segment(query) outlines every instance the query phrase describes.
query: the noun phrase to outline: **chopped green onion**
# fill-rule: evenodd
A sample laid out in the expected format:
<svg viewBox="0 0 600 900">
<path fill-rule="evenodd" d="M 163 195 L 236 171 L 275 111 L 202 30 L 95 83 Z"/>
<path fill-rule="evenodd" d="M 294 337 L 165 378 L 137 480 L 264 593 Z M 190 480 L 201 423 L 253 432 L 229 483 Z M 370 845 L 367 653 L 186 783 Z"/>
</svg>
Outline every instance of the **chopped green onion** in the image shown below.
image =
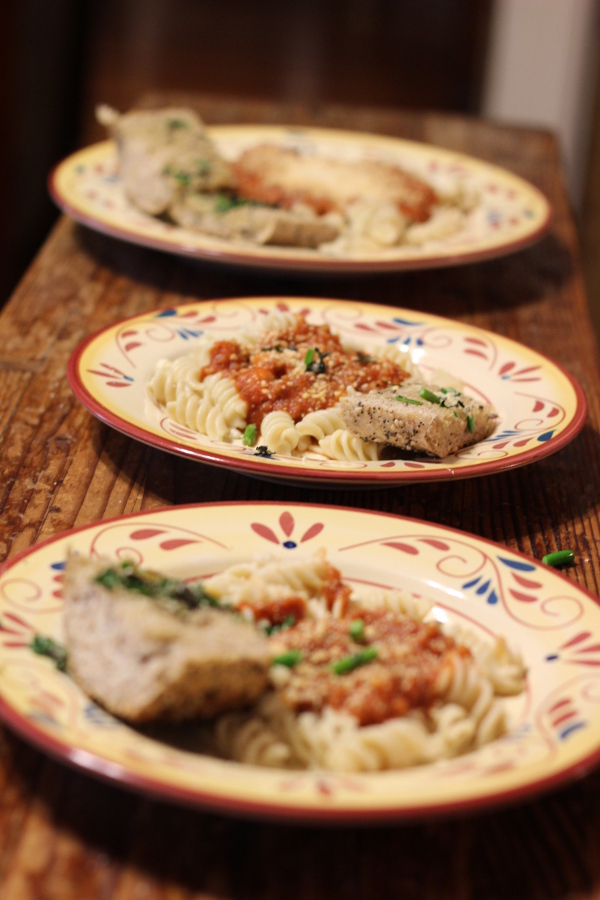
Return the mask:
<svg viewBox="0 0 600 900">
<path fill-rule="evenodd" d="M 409 404 L 418 405 L 423 405 L 423 402 L 418 400 L 405 397 L 401 395 L 399 395 L 394 398 L 398 401 L 404 402 Z"/>
<path fill-rule="evenodd" d="M 245 446 L 252 446 L 255 442 L 257 438 L 257 426 L 254 424 L 248 424 L 245 429 L 242 440 Z"/>
<path fill-rule="evenodd" d="M 96 577 L 95 581 L 104 587 L 110 590 L 122 584 L 122 577 L 113 568 L 109 568 Z"/>
<path fill-rule="evenodd" d="M 177 181 L 181 186 L 185 187 L 189 185 L 191 180 L 191 174 L 181 171 L 174 171 L 168 167 L 164 169 L 164 173 L 169 175 Z"/>
<path fill-rule="evenodd" d="M 174 600 L 190 609 L 205 605 L 220 607 L 219 601 L 204 590 L 202 584 L 190 585 L 160 576 L 152 572 L 139 570 L 131 561 L 124 561 L 116 568 L 110 567 L 101 572 L 95 577 L 94 581 L 110 591 L 119 588 L 138 593 L 148 598 L 161 600 L 168 599 Z"/>
<path fill-rule="evenodd" d="M 174 130 L 188 127 L 188 123 L 181 119 L 173 118 L 168 121 L 168 125 L 169 129 Z"/>
<path fill-rule="evenodd" d="M 446 394 L 451 393 L 449 394 L 460 395 L 461 392 L 452 387 L 447 387 L 449 388 L 442 388 L 440 389 L 442 393 Z"/>
<path fill-rule="evenodd" d="M 284 621 L 278 624 L 269 624 L 265 629 L 266 634 L 271 635 L 275 634 L 283 630 L 287 630 L 288 628 L 292 627 L 296 624 L 296 620 L 294 616 L 290 615 L 285 618 Z"/>
<path fill-rule="evenodd" d="M 356 653 L 342 658 L 331 664 L 331 668 L 334 673 L 340 675 L 348 673 L 359 667 L 368 663 L 377 658 L 378 654 L 377 650 L 373 647 L 368 647 Z"/>
<path fill-rule="evenodd" d="M 302 654 L 300 650 L 292 649 L 272 659 L 272 664 L 277 665 L 281 665 L 292 668 L 300 662 L 302 658 Z"/>
<path fill-rule="evenodd" d="M 255 205 L 252 201 L 244 200 L 246 199 L 231 196 L 222 193 L 217 196 L 215 207 L 215 212 L 219 213 L 223 213 L 235 208 L 246 205 Z"/>
<path fill-rule="evenodd" d="M 542 563 L 552 567 L 558 567 L 566 565 L 573 565 L 575 558 L 575 553 L 571 550 L 564 550 L 562 551 L 552 552 L 542 557 Z"/>
<path fill-rule="evenodd" d="M 355 619 L 350 623 L 349 630 L 350 637 L 357 643 L 365 643 L 366 640 L 365 635 L 365 625 L 363 619 Z"/>
<path fill-rule="evenodd" d="M 453 413 L 454 417 L 458 418 L 458 414 L 455 410 Z"/>
<path fill-rule="evenodd" d="M 261 445 L 256 448 L 254 455 L 264 458 L 272 458 L 274 454 L 274 451 L 272 451 L 265 445 Z"/>
<path fill-rule="evenodd" d="M 202 584 L 194 585 L 188 585 L 181 583 L 175 583 L 167 586 L 168 597 L 184 604 L 190 609 L 194 609 L 200 606 L 209 606 L 217 608 L 222 608 L 219 599 L 206 592 Z"/>
<path fill-rule="evenodd" d="M 56 666 L 59 671 L 66 671 L 67 652 L 66 648 L 54 641 L 52 638 L 39 635 L 35 635 L 29 645 L 30 649 L 36 654 L 46 656 L 53 660 Z"/>
<path fill-rule="evenodd" d="M 421 388 L 419 392 L 419 396 L 428 401 L 440 405 L 441 403 L 441 398 L 426 388 Z"/>
<path fill-rule="evenodd" d="M 323 353 L 317 348 L 310 348 L 307 352 L 304 360 L 307 372 L 311 372 L 315 374 L 324 374 L 327 370 L 324 362 L 324 358 L 329 355 L 329 352 Z M 316 353 L 318 358 L 314 358 Z"/>
<path fill-rule="evenodd" d="M 474 433 L 475 429 L 475 422 L 474 417 L 472 414 L 468 414 L 467 417 L 467 425 L 468 431 L 472 434 Z"/>
<path fill-rule="evenodd" d="M 220 194 L 217 199 L 215 206 L 215 211 L 218 213 L 223 213 L 229 210 L 234 207 L 235 203 L 233 199 L 223 194 Z"/>
<path fill-rule="evenodd" d="M 365 364 L 374 362 L 375 360 L 374 358 L 362 353 L 363 352 L 357 351 L 357 356 L 358 362 Z"/>
</svg>

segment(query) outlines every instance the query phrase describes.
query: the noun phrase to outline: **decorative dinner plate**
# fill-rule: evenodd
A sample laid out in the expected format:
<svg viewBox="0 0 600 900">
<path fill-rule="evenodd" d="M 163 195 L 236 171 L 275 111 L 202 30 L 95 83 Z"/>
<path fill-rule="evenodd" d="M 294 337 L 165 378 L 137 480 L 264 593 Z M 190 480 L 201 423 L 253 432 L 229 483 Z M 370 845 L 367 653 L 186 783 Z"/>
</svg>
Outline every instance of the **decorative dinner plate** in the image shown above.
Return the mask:
<svg viewBox="0 0 600 900">
<path fill-rule="evenodd" d="M 265 143 L 345 161 L 374 160 L 399 166 L 428 182 L 446 196 L 460 182 L 469 195 L 478 198 L 474 207 L 465 217 L 464 226 L 452 235 L 417 246 L 402 245 L 386 249 L 334 256 L 332 251 L 257 245 L 212 237 L 180 227 L 138 211 L 125 197 L 120 179 L 116 149 L 113 141 L 105 141 L 76 152 L 59 164 L 50 176 L 49 187 L 55 202 L 66 212 L 87 226 L 122 239 L 184 256 L 249 266 L 308 271 L 378 271 L 445 266 L 485 259 L 513 252 L 537 240 L 548 229 L 551 215 L 548 201 L 534 186 L 507 171 L 480 160 L 433 146 L 377 135 L 332 130 L 257 126 L 222 126 L 209 128 L 209 133 L 224 156 L 232 161 L 250 147 Z"/>
<path fill-rule="evenodd" d="M 0 717 L 26 739 L 66 762 L 126 786 L 176 800 L 231 812 L 292 819 L 366 822 L 455 812 L 517 800 L 557 786 L 588 771 L 600 757 L 600 609 L 595 598 L 562 575 L 532 559 L 466 533 L 425 522 L 383 514 L 309 504 L 219 503 L 158 510 L 98 523 L 59 535 L 0 566 Z M 324 547 L 331 562 L 358 591 L 368 585 L 396 589 L 433 600 L 435 618 L 468 628 L 487 641 L 502 635 L 522 654 L 528 673 L 526 692 L 504 700 L 509 727 L 506 735 L 468 754 L 409 769 L 362 774 L 265 769 L 212 758 L 155 740 L 113 718 L 93 702 L 46 658 L 34 655 L 28 646 L 35 633 L 63 641 L 61 582 L 66 552 L 133 560 L 182 579 L 205 576 L 256 554 L 271 554 L 283 561 L 298 562 Z"/>
<path fill-rule="evenodd" d="M 488 474 L 532 462 L 557 450 L 573 439 L 585 423 L 586 401 L 579 384 L 561 368 L 533 350 L 505 338 L 462 323 L 419 312 L 356 302 L 303 298 L 280 298 L 268 297 L 199 302 L 141 315 L 108 327 L 80 344 L 68 364 L 69 383 L 80 401 L 98 418 L 132 437 L 178 455 L 254 475 L 288 481 L 314 481 L 343 486 L 391 485 L 408 482 L 442 480 Z M 441 460 L 428 457 L 370 461 L 339 461 L 322 458 L 296 458 L 276 455 L 267 459 L 255 455 L 255 449 L 215 440 L 196 433 L 170 419 L 147 395 L 147 385 L 157 360 L 187 353 L 204 333 L 221 339 L 235 338 L 241 329 L 256 322 L 276 308 L 306 313 L 310 323 L 329 325 L 342 339 L 366 351 L 391 344 L 401 347 L 427 375 L 439 368 L 463 379 L 465 392 L 493 406 L 500 417 L 491 437 Z"/>
</svg>

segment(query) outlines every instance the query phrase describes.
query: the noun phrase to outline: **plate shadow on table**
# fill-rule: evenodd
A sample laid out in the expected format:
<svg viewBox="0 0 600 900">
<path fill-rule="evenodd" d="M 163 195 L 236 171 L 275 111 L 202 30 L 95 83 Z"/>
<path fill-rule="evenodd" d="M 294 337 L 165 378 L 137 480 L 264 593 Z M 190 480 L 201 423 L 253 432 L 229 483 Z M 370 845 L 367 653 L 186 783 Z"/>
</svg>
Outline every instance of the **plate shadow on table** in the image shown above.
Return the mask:
<svg viewBox="0 0 600 900">
<path fill-rule="evenodd" d="M 589 556 L 589 546 L 571 546 L 578 540 L 576 522 L 591 515 L 598 501 L 599 486 L 589 480 L 589 459 L 600 455 L 600 434 L 588 423 L 574 441 L 554 454 L 525 466 L 492 475 L 448 481 L 391 486 L 384 488 L 334 488 L 314 483 L 283 484 L 177 456 L 138 442 L 99 422 L 95 422 L 93 440 L 97 458 L 107 455 L 128 486 L 132 502 L 143 492 L 143 508 L 220 501 L 288 501 L 292 503 L 314 503 L 378 511 L 425 520 L 485 537 L 540 559 L 546 553 L 557 548 L 546 540 L 563 541 L 582 558 Z M 107 486 L 107 501 L 113 487 Z M 104 515 L 116 514 L 107 510 Z"/>
<path fill-rule="evenodd" d="M 329 275 L 307 273 L 303 275 L 239 267 L 176 256 L 136 245 L 77 226 L 76 239 L 82 250 L 103 266 L 132 282 L 132 291 L 136 291 L 140 284 L 157 292 L 155 308 L 165 307 L 163 292 L 178 294 L 186 301 L 243 296 L 311 296 L 376 302 L 381 304 L 421 310 L 450 318 L 504 311 L 512 307 L 540 302 L 548 295 L 563 288 L 572 276 L 572 262 L 567 248 L 553 232 L 536 244 L 509 256 L 487 261 L 443 268 L 375 274 Z M 153 308 L 146 303 L 139 311 L 143 312 Z"/>
<path fill-rule="evenodd" d="M 33 840 L 33 832 L 44 833 L 49 820 L 58 833 L 57 846 L 45 853 L 45 866 L 30 874 L 40 889 L 60 878 L 82 886 L 82 896 L 113 897 L 125 895 L 133 866 L 137 881 L 148 880 L 200 896 L 259 898 L 276 896 L 377 898 L 381 900 L 463 897 L 467 881 L 475 896 L 493 900 L 553 900 L 599 890 L 600 873 L 596 850 L 600 793 L 600 772 L 595 772 L 567 787 L 536 800 L 471 816 L 395 825 L 360 827 L 311 827 L 233 818 L 142 797 L 75 771 L 38 753 L 8 732 L 0 744 L 4 764 L 11 773 L 11 789 L 32 812 L 23 826 Z M 87 855 L 85 871 L 77 864 Z"/>
</svg>

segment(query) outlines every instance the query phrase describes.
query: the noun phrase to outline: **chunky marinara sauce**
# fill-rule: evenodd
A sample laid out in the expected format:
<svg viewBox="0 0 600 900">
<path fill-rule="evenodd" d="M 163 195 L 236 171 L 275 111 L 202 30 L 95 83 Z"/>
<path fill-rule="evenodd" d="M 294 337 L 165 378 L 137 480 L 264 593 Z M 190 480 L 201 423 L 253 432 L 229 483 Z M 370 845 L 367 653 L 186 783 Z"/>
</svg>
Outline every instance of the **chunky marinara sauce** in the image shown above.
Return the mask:
<svg viewBox="0 0 600 900">
<path fill-rule="evenodd" d="M 265 622 L 272 626 L 276 626 L 293 621 L 293 625 L 305 617 L 307 608 L 306 600 L 302 596 L 290 595 L 292 596 L 275 599 L 263 599 L 245 600 L 240 603 L 238 607 L 241 611 L 247 609 L 251 611 L 254 621 L 258 623 Z M 325 601 L 327 609 L 331 611 L 335 608 L 338 614 L 345 614 L 352 590 L 342 579 L 340 571 L 329 563 L 325 563 L 325 571 L 320 589 L 320 593 Z"/>
<path fill-rule="evenodd" d="M 301 661 L 292 669 L 288 683 L 282 689 L 284 701 L 297 711 L 311 710 L 318 711 L 327 706 L 350 713 L 363 725 L 378 724 L 388 719 L 406 714 L 412 708 L 428 709 L 436 698 L 435 683 L 451 653 L 470 658 L 470 651 L 444 635 L 436 624 L 419 622 L 407 616 L 385 610 L 366 610 L 354 611 L 351 617 L 319 619 L 304 618 L 293 627 L 278 634 L 271 639 L 278 651 L 296 649 L 302 652 Z M 376 659 L 346 674 L 336 674 L 331 667 L 333 663 L 363 649 L 350 636 L 350 623 L 358 617 L 363 621 L 366 643 L 377 651 Z"/>
<path fill-rule="evenodd" d="M 297 422 L 310 412 L 333 407 L 350 386 L 362 393 L 402 383 L 409 375 L 403 368 L 390 360 L 375 360 L 356 351 L 345 350 L 337 336 L 332 334 L 328 326 L 310 325 L 299 315 L 293 327 L 264 334 L 261 347 L 249 347 L 233 341 L 219 341 L 210 349 L 210 363 L 201 369 L 200 378 L 219 372 L 227 373 L 233 378 L 238 392 L 248 406 L 247 421 L 259 427 L 264 417 L 273 410 L 284 410 Z M 314 351 L 310 363 L 305 362 L 309 350 Z"/>
</svg>

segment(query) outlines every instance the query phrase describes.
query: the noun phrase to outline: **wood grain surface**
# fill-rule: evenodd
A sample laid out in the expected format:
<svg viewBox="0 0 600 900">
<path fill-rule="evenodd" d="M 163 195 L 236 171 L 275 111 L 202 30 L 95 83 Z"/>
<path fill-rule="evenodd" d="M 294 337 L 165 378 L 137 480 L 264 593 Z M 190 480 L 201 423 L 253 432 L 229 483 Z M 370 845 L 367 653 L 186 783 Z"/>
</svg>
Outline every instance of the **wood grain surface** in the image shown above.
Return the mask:
<svg viewBox="0 0 600 900">
<path fill-rule="evenodd" d="M 0 561 L 62 530 L 124 513 L 172 504 L 221 500 L 282 500 L 332 503 L 417 517 L 470 531 L 539 558 L 552 549 L 573 548 L 578 560 L 569 577 L 599 594 L 600 386 L 597 351 L 583 286 L 573 217 L 568 205 L 556 142 L 547 133 L 496 127 L 481 121 L 448 116 L 332 107 L 309 109 L 285 105 L 157 95 L 144 99 L 147 106 L 172 101 L 196 105 L 209 123 L 258 122 L 343 127 L 417 139 L 463 151 L 503 166 L 532 181 L 549 197 L 556 213 L 551 233 L 533 248 L 494 261 L 450 269 L 377 276 L 316 278 L 254 273 L 191 262 L 108 238 L 61 219 L 0 317 Z M 178 458 L 134 442 L 96 421 L 72 396 L 64 374 L 69 355 L 81 339 L 118 319 L 161 307 L 202 299 L 255 295 L 303 295 L 367 300 L 436 313 L 472 323 L 526 343 L 558 361 L 581 382 L 589 401 L 589 419 L 580 436 L 564 450 L 531 466 L 478 479 L 375 490 L 283 487 Z M 0 899 L 5 900 L 198 900 L 236 898 L 414 898 L 600 898 L 600 774 L 593 773 L 549 795 L 520 805 L 467 817 L 385 828 L 307 828 L 232 819 L 154 801 L 107 785 L 46 758 L 6 730 L 0 730 Z"/>
</svg>

